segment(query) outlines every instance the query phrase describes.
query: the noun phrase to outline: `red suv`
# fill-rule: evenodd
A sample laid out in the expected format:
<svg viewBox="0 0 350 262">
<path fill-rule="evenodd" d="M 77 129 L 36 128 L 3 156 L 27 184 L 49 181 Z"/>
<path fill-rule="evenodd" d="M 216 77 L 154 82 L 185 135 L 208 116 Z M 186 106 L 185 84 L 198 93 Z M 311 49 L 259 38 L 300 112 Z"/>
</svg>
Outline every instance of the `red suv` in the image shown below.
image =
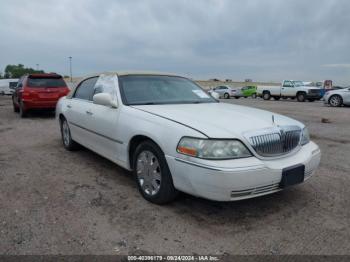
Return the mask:
<svg viewBox="0 0 350 262">
<path fill-rule="evenodd" d="M 28 111 L 28 110 L 35 109 L 54 110 L 58 101 L 60 97 L 67 95 L 70 91 L 61 75 L 52 73 L 48 74 L 31 74 L 22 76 L 19 80 L 12 97 L 13 103 L 13 107 L 15 112 L 19 112 L 21 117 L 25 117 Z"/>
</svg>

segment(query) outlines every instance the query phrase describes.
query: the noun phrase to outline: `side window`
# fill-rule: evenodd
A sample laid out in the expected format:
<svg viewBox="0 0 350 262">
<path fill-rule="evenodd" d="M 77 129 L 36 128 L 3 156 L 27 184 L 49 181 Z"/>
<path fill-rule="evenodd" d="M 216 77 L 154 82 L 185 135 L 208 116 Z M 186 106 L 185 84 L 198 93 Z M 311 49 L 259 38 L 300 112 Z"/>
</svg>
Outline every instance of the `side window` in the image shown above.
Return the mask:
<svg viewBox="0 0 350 262">
<path fill-rule="evenodd" d="M 23 81 L 24 77 L 21 77 L 18 81 L 17 86 L 16 84 L 16 89 L 21 89 L 23 86 Z"/>
<path fill-rule="evenodd" d="M 95 84 L 98 78 L 99 77 L 95 77 L 87 79 L 80 83 L 75 92 L 74 97 L 75 98 L 86 100 L 92 100 L 92 97 L 94 89 Z"/>
<path fill-rule="evenodd" d="M 293 87 L 292 83 L 290 82 L 292 81 L 284 81 L 283 87 Z"/>
</svg>

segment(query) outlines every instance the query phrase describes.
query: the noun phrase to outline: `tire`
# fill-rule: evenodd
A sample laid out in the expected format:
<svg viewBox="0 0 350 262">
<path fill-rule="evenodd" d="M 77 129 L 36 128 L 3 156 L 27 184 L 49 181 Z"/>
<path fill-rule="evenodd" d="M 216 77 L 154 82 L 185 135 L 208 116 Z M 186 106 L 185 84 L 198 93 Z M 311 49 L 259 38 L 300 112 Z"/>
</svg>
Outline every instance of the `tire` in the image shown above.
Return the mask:
<svg viewBox="0 0 350 262">
<path fill-rule="evenodd" d="M 71 151 L 78 149 L 79 145 L 72 139 L 70 129 L 67 120 L 64 118 L 63 117 L 60 121 L 60 126 L 62 142 L 66 150 Z"/>
<path fill-rule="evenodd" d="M 268 92 L 264 92 L 262 97 L 263 97 L 264 100 L 270 100 L 271 98 L 271 94 Z"/>
<path fill-rule="evenodd" d="M 329 98 L 328 102 L 331 107 L 339 107 L 343 104 L 343 100 L 341 96 L 339 95 L 333 95 Z"/>
<path fill-rule="evenodd" d="M 159 205 L 168 203 L 172 201 L 177 197 L 178 193 L 173 184 L 172 177 L 163 152 L 156 144 L 151 141 L 147 140 L 138 145 L 133 155 L 133 172 L 139 191 L 144 198 L 148 201 Z"/>
<path fill-rule="evenodd" d="M 308 99 L 309 102 L 314 102 L 316 100 L 314 99 Z"/>
<path fill-rule="evenodd" d="M 19 102 L 19 114 L 21 118 L 26 118 L 27 116 L 27 111 L 24 106 L 23 103 L 24 102 Z"/>
<path fill-rule="evenodd" d="M 306 96 L 306 94 L 304 93 L 299 93 L 298 92 L 297 97 L 298 102 L 305 102 Z"/>
<path fill-rule="evenodd" d="M 241 97 L 235 96 L 235 99 L 239 99 Z"/>
<path fill-rule="evenodd" d="M 280 100 L 280 97 L 275 96 L 274 99 L 275 100 L 277 101 Z"/>
<path fill-rule="evenodd" d="M 229 99 L 230 97 L 231 96 L 227 93 L 225 93 L 224 96 L 225 99 Z"/>
<path fill-rule="evenodd" d="M 258 98 L 257 97 L 257 96 L 254 92 L 254 95 L 253 93 L 251 97 L 254 99 Z"/>
<path fill-rule="evenodd" d="M 13 110 L 16 114 L 17 113 L 19 112 L 19 108 L 17 107 L 13 101 L 12 99 L 13 105 Z"/>
</svg>

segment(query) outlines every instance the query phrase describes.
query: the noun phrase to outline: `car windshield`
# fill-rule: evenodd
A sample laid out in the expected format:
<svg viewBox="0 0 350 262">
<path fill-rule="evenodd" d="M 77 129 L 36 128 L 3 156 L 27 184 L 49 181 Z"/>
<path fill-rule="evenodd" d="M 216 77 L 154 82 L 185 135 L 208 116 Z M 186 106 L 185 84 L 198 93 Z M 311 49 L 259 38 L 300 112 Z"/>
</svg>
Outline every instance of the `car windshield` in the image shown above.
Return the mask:
<svg viewBox="0 0 350 262">
<path fill-rule="evenodd" d="M 301 81 L 293 81 L 295 87 L 303 86 L 305 84 Z"/>
<path fill-rule="evenodd" d="M 124 104 L 129 105 L 161 104 L 176 104 L 199 103 L 213 103 L 217 101 L 200 88 L 197 84 L 185 78 L 173 76 L 138 75 L 128 75 L 119 77 L 119 82 Z"/>
<path fill-rule="evenodd" d="M 51 87 L 66 87 L 66 85 L 65 81 L 61 78 L 53 77 L 55 78 L 43 77 L 30 77 L 29 76 L 27 85 L 30 87 L 44 87 L 42 88 Z"/>
</svg>

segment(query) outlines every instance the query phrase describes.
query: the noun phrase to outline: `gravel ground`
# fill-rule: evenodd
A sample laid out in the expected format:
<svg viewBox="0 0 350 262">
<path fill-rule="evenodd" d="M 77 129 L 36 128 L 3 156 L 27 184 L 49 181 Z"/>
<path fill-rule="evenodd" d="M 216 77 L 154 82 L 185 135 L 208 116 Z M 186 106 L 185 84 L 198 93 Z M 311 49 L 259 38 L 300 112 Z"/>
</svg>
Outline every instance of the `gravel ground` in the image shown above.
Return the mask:
<svg viewBox="0 0 350 262">
<path fill-rule="evenodd" d="M 176 202 L 165 206 L 156 206 L 141 199 L 130 173 L 85 148 L 73 153 L 65 150 L 61 144 L 58 126 L 53 116 L 49 114 L 35 114 L 24 120 L 12 111 L 11 99 L 0 96 L 0 254 L 148 254 L 152 253 L 171 254 L 350 254 L 350 108 L 328 108 L 319 103 L 300 103 L 292 101 L 267 101 L 250 99 L 228 100 L 223 102 L 237 103 L 265 109 L 290 116 L 306 123 L 312 134 L 313 140 L 319 144 L 323 153 L 321 166 L 314 177 L 305 183 L 275 194 L 255 199 L 229 203 L 213 202 L 182 194 Z M 322 123 L 322 118 L 328 119 L 330 123 Z"/>
</svg>

